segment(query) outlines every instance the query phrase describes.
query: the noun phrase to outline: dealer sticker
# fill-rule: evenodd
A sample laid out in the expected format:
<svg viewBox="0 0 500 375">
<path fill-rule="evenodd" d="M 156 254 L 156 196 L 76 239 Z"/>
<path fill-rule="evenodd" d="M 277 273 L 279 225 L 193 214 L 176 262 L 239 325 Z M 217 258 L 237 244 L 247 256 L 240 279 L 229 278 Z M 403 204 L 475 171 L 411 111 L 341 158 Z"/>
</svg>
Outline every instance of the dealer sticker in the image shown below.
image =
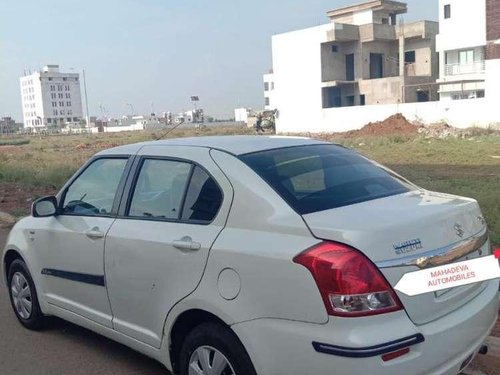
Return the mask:
<svg viewBox="0 0 500 375">
<path fill-rule="evenodd" d="M 409 296 L 413 296 L 447 289 L 493 279 L 500 278 L 500 269 L 499 262 L 500 254 L 497 250 L 494 255 L 432 268 L 408 273 L 402 277 L 395 287 L 395 289 Z"/>
</svg>

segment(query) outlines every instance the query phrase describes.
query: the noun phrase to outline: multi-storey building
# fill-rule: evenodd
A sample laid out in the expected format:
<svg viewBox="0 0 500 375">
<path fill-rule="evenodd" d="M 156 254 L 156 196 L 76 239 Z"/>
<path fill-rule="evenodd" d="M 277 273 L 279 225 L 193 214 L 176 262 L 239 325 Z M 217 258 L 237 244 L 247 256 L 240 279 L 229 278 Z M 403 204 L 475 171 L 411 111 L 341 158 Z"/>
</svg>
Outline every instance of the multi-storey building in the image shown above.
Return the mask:
<svg viewBox="0 0 500 375">
<path fill-rule="evenodd" d="M 15 120 L 10 117 L 3 117 L 1 118 L 0 119 L 0 135 L 5 134 L 9 134 L 17 132 L 19 129 L 19 124 L 16 123 Z"/>
<path fill-rule="evenodd" d="M 273 72 L 272 71 L 268 72 L 270 73 L 264 74 L 263 78 L 264 84 L 264 99 L 265 101 L 264 106 L 265 110 L 272 110 L 276 108 L 274 108 L 274 104 L 273 97 L 275 88 L 274 77 Z"/>
<path fill-rule="evenodd" d="M 437 47 L 440 57 L 440 77 L 438 81 L 441 85 L 439 90 L 441 100 L 453 100 L 485 97 L 485 70 L 486 36 L 486 9 L 485 0 L 464 1 L 460 0 L 439 0 L 439 9 L 440 31 L 437 37 Z M 473 19 L 475 27 L 468 26 Z"/>
<path fill-rule="evenodd" d="M 498 42 L 500 38 L 500 0 L 476 0 L 472 1 L 454 0 L 439 0 L 440 33 L 437 37 L 437 49 L 440 55 L 440 77 L 438 81 L 441 100 L 450 100 L 482 98 L 489 95 L 493 95 L 497 90 L 499 74 L 493 60 L 500 59 L 500 46 Z"/>
<path fill-rule="evenodd" d="M 79 74 L 75 73 L 60 73 L 58 65 L 47 65 L 41 70 L 20 78 L 24 123 L 25 129 L 36 131 L 52 127 L 59 128 L 69 124 L 80 122 L 82 118 L 82 103 L 80 85 Z"/>
<path fill-rule="evenodd" d="M 398 15 L 407 13 L 406 3 L 384 0 L 376 0 L 334 10 L 327 13 L 331 23 L 319 26 L 272 36 L 273 74 L 264 76 L 264 82 L 273 82 L 272 107 L 278 110 L 281 122 L 293 121 L 316 122 L 322 121 L 323 111 L 329 108 L 378 104 L 392 104 L 438 100 L 436 81 L 439 67 L 438 56 L 435 50 L 435 37 L 438 32 L 438 23 L 429 21 L 406 23 L 397 20 Z M 271 91 L 266 91 L 267 98 Z"/>
</svg>

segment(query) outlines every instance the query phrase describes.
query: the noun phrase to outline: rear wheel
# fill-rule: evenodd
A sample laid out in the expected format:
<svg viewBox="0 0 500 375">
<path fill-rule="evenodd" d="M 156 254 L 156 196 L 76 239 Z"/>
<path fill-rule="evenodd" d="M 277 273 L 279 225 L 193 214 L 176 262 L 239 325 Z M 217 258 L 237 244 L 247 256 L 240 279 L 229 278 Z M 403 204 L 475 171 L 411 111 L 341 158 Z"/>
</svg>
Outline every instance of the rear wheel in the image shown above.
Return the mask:
<svg viewBox="0 0 500 375">
<path fill-rule="evenodd" d="M 9 269 L 8 276 L 8 287 L 11 304 L 15 314 L 22 325 L 29 329 L 36 330 L 43 328 L 45 324 L 45 318 L 42 313 L 39 305 L 35 287 L 33 281 L 25 263 L 22 260 L 18 259 L 13 261 Z"/>
<path fill-rule="evenodd" d="M 222 325 L 214 323 L 204 323 L 193 330 L 186 338 L 182 347 L 180 355 L 180 375 L 256 375 L 255 371 L 251 362 L 250 358 L 234 333 Z"/>
</svg>

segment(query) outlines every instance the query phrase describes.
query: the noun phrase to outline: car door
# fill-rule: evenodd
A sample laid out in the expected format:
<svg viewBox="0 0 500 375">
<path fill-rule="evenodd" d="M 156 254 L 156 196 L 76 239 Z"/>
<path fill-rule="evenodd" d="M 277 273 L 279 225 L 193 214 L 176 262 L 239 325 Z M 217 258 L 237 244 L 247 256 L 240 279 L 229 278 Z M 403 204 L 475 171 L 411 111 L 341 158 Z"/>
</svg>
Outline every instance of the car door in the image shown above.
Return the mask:
<svg viewBox="0 0 500 375">
<path fill-rule="evenodd" d="M 156 348 L 160 348 L 164 323 L 169 310 L 181 299 L 193 292 L 201 279 L 207 261 L 210 248 L 225 224 L 232 199 L 232 189 L 229 182 L 210 156 L 209 149 L 193 147 L 157 146 L 145 146 L 139 152 L 136 169 L 126 186 L 127 196 L 120 206 L 120 215 L 109 230 L 106 241 L 105 260 L 106 281 L 113 314 L 113 327 L 118 331 Z"/>
<path fill-rule="evenodd" d="M 104 268 L 104 245 L 105 235 L 115 219 L 119 201 L 117 195 L 125 181 L 125 173 L 129 157 L 102 157 L 92 161 L 78 173 L 62 192 L 59 198 L 59 214 L 53 217 L 39 219 L 41 224 L 32 234 L 35 247 L 40 260 L 43 287 L 46 300 L 50 304 L 77 314 L 105 326 L 112 327 L 112 316 L 105 285 Z"/>
</svg>

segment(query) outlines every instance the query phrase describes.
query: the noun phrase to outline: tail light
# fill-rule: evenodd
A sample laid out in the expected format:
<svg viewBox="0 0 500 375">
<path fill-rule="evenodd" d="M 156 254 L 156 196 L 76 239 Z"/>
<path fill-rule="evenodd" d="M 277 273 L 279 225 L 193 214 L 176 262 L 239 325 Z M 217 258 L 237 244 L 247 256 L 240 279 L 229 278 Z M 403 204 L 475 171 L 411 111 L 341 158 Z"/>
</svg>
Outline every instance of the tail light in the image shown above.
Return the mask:
<svg viewBox="0 0 500 375">
<path fill-rule="evenodd" d="M 495 258 L 500 259 L 500 247 L 496 247 L 492 249 L 492 252 L 495 257 Z"/>
<path fill-rule="evenodd" d="M 396 311 L 402 309 L 402 305 L 392 288 L 371 261 L 358 251 L 345 245 L 331 242 L 323 242 L 297 255 L 292 261 L 307 268 L 311 273 L 315 280 L 329 315 L 348 317 L 353 317 L 373 315 Z"/>
</svg>

